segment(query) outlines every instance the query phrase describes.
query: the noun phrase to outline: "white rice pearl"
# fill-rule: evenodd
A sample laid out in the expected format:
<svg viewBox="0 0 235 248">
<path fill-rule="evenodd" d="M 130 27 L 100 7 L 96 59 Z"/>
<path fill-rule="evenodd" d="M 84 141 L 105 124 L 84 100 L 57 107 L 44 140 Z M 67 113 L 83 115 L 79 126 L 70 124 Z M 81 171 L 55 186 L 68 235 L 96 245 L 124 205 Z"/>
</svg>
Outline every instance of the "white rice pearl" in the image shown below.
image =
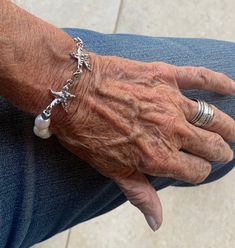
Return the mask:
<svg viewBox="0 0 235 248">
<path fill-rule="evenodd" d="M 51 120 L 50 119 L 44 120 L 41 115 L 38 115 L 35 120 L 35 125 L 37 128 L 41 130 L 44 129 L 48 128 L 50 125 Z"/>
<path fill-rule="evenodd" d="M 51 133 L 48 128 L 44 129 L 38 129 L 35 125 L 33 129 L 35 135 L 43 139 L 47 139 L 50 138 L 52 134 Z"/>
</svg>

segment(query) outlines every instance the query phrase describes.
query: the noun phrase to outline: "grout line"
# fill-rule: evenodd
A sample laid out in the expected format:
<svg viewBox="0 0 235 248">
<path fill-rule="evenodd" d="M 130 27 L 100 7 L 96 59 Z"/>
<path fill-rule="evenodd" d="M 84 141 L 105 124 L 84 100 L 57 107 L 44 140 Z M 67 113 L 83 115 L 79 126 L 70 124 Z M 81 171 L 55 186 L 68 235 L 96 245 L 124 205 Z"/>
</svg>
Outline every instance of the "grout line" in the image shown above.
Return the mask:
<svg viewBox="0 0 235 248">
<path fill-rule="evenodd" d="M 68 248 L 69 247 L 69 243 L 71 234 L 71 229 L 73 228 L 70 228 L 68 232 L 68 234 L 66 242 L 65 248 Z"/>
<path fill-rule="evenodd" d="M 113 33 L 116 33 L 117 31 L 118 26 L 120 18 L 121 13 L 123 8 L 123 0 L 120 0 L 120 3 L 118 12 L 117 17 L 114 28 Z"/>
</svg>

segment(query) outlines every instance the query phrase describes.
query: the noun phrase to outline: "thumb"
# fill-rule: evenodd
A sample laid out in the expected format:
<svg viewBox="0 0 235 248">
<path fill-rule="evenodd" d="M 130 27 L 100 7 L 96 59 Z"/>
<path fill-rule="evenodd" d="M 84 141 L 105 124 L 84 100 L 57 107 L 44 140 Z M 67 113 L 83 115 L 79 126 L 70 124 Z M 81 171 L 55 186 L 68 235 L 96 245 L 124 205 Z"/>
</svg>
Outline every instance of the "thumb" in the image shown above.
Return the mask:
<svg viewBox="0 0 235 248">
<path fill-rule="evenodd" d="M 125 177 L 120 178 L 116 178 L 115 181 L 130 202 L 140 210 L 144 215 L 146 220 L 153 231 L 155 231 L 161 226 L 162 222 L 162 207 L 158 196 L 155 190 L 151 185 L 147 179 L 144 174 L 143 174 L 138 171 L 134 171 L 132 174 Z"/>
</svg>

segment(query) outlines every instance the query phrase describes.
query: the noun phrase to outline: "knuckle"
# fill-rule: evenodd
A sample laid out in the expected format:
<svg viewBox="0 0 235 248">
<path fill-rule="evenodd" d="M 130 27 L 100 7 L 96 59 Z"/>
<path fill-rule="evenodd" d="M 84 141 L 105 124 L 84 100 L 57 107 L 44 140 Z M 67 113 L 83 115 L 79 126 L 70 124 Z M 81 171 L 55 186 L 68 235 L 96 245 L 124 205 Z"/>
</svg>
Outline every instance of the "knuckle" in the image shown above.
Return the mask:
<svg viewBox="0 0 235 248">
<path fill-rule="evenodd" d="M 174 76 L 177 82 L 181 82 L 180 81 L 185 79 L 183 78 L 186 78 L 190 80 L 193 76 L 194 67 L 187 67 L 187 68 L 175 66 L 174 68 L 173 66 L 174 72 Z"/>
<path fill-rule="evenodd" d="M 208 70 L 206 67 L 202 66 L 197 66 L 199 67 L 194 67 L 197 68 L 200 72 L 204 73 L 203 72 Z"/>
<path fill-rule="evenodd" d="M 201 66 L 196 68 L 199 76 L 207 75 L 209 71 L 206 67 Z"/>
<path fill-rule="evenodd" d="M 186 110 L 191 110 L 192 112 L 193 102 L 193 101 L 188 98 L 184 96 L 181 97 L 182 101 L 182 106 L 184 106 L 184 108 L 188 109 Z"/>
<path fill-rule="evenodd" d="M 231 150 L 225 142 L 223 138 L 218 134 L 214 134 L 214 136 L 211 144 L 214 148 L 214 153 L 213 151 L 214 159 L 215 161 L 225 163 L 229 161 L 231 156 Z"/>
<path fill-rule="evenodd" d="M 168 173 L 168 163 L 169 157 L 168 155 L 163 157 L 162 155 L 158 154 L 158 157 L 157 155 L 148 159 L 146 162 L 146 160 L 141 162 L 138 167 L 143 171 L 148 174 L 151 175 L 155 176 L 158 175 L 163 175 Z"/>
<path fill-rule="evenodd" d="M 165 69 L 167 65 L 166 63 L 162 62 L 153 62 L 152 65 L 154 66 L 155 70 L 158 69 L 160 71 Z"/>
<path fill-rule="evenodd" d="M 131 191 L 127 193 L 127 196 L 132 205 L 140 207 L 144 205 L 149 202 L 148 192 L 144 191 Z"/>
<path fill-rule="evenodd" d="M 164 78 L 167 73 L 167 64 L 163 62 L 155 62 L 151 63 L 152 67 L 153 79 L 156 80 L 160 80 Z"/>
<path fill-rule="evenodd" d="M 194 179 L 192 183 L 197 184 L 201 183 L 207 178 L 210 173 L 212 169 L 211 164 L 207 162 L 204 162 L 201 167 L 201 169 L 197 175 Z"/>
<path fill-rule="evenodd" d="M 147 161 L 149 162 L 144 163 L 143 166 L 142 166 L 145 172 L 151 175 L 155 175 L 157 174 L 159 169 L 159 165 L 158 161 L 155 160 L 157 159 L 152 158 Z"/>
<path fill-rule="evenodd" d="M 212 168 L 210 163 L 208 162 L 204 162 L 203 165 L 203 167 L 201 175 L 201 179 L 203 182 L 210 173 Z"/>
<path fill-rule="evenodd" d="M 162 124 L 161 129 L 162 135 L 161 140 L 164 145 L 167 146 L 170 152 L 174 152 L 175 150 L 178 146 L 181 139 L 188 136 L 188 126 L 187 121 L 183 115 L 183 114 L 178 113 L 178 116 L 174 116 L 166 118 L 165 118 L 163 123 Z M 161 159 L 164 163 L 169 159 L 169 155 L 167 155 L 167 151 L 160 153 L 159 155 L 157 151 L 156 151 L 155 155 L 157 156 L 161 156 Z M 159 162 L 162 163 L 161 161 Z"/>
<path fill-rule="evenodd" d="M 153 165 L 152 161 L 147 158 L 145 154 L 144 156 L 142 156 L 137 165 L 137 169 L 138 169 L 144 172 L 145 173 L 151 173 L 152 170 L 154 166 Z"/>
<path fill-rule="evenodd" d="M 167 155 L 161 158 L 159 158 L 159 156 L 154 160 L 158 159 L 158 161 L 155 168 L 155 171 L 157 175 L 166 175 L 168 174 L 170 169 L 168 168 L 170 167 L 169 160 L 169 155 Z"/>
<path fill-rule="evenodd" d="M 224 141 L 223 139 L 219 134 L 215 133 L 213 136 L 213 144 L 217 147 L 221 147 L 223 145 Z"/>
<path fill-rule="evenodd" d="M 212 81 L 210 75 L 210 70 L 204 67 L 198 67 L 197 70 L 197 74 L 201 81 L 205 83 L 211 83 Z"/>
<path fill-rule="evenodd" d="M 181 109 L 183 109 L 184 115 L 182 115 L 186 117 L 190 120 L 194 118 L 192 117 L 194 117 L 196 112 L 197 112 L 197 107 L 198 107 L 196 102 L 184 96 L 181 97 L 182 101 L 181 99 L 180 104 Z"/>
<path fill-rule="evenodd" d="M 190 125 L 186 119 L 182 119 L 184 120 L 180 120 L 176 126 L 174 127 L 176 127 L 175 131 L 175 135 L 179 140 L 180 141 L 184 144 L 190 142 L 191 144 L 190 140 L 194 138 L 194 134 L 190 127 Z"/>
<path fill-rule="evenodd" d="M 222 137 L 218 134 L 214 134 L 212 140 L 211 144 L 214 148 L 213 157 L 214 155 L 216 159 L 220 159 L 222 154 L 224 150 L 224 141 Z"/>
</svg>

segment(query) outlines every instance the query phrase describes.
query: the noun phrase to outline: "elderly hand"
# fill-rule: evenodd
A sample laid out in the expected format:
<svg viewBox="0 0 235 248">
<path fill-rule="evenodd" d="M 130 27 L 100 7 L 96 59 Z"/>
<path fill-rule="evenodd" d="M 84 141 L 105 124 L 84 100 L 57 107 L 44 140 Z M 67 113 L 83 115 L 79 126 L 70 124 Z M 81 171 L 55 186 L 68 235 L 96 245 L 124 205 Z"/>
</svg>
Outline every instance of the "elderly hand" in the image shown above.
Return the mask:
<svg viewBox="0 0 235 248">
<path fill-rule="evenodd" d="M 224 140 L 235 141 L 235 125 L 234 120 L 213 106 L 215 114 L 213 121 L 203 129 L 194 126 L 189 123 L 197 111 L 197 103 L 187 98 L 180 93 L 179 88 L 190 89 L 197 88 L 225 94 L 235 94 L 235 83 L 225 75 L 208 70 L 204 68 L 178 67 L 158 62 L 152 63 L 147 63 L 132 61 L 116 57 L 103 57 L 91 53 L 92 72 L 84 71 L 81 79 L 71 89 L 71 93 L 78 97 L 69 102 L 67 115 L 60 106 L 54 110 L 52 118 L 51 129 L 65 147 L 88 162 L 102 174 L 112 179 L 117 183 L 131 203 L 140 209 L 153 230 L 159 228 L 162 222 L 162 213 L 160 201 L 154 189 L 143 174 L 158 176 L 170 177 L 195 184 L 203 181 L 209 175 L 211 168 L 210 161 L 216 161 L 220 163 L 226 163 L 233 158 L 233 151 Z M 0 4 L 2 17 L 0 21 L 0 94 L 8 99 L 19 108 L 36 116 L 52 100 L 48 89 L 61 90 L 63 84 L 72 74 L 76 66 L 70 59 L 68 55 L 75 47 L 71 38 L 63 32 L 24 11 L 8 1 L 2 0 Z"/>
<path fill-rule="evenodd" d="M 233 159 L 233 152 L 229 146 L 224 140 L 235 141 L 235 123 L 233 119 L 213 106 L 215 115 L 213 121 L 203 129 L 193 125 L 189 122 L 194 116 L 197 110 L 197 102 L 191 100 L 182 95 L 179 89 L 203 89 L 225 94 L 235 94 L 235 83 L 225 75 L 204 68 L 178 67 L 159 62 L 151 63 L 145 63 L 133 61 L 117 57 L 103 57 L 91 53 L 92 72 L 87 72 L 71 91 L 78 97 L 70 103 L 69 114 L 65 115 L 61 109 L 57 112 L 56 119 L 52 125 L 52 130 L 66 148 L 86 161 L 104 175 L 111 178 L 117 183 L 131 203 L 141 210 L 152 229 L 156 230 L 162 224 L 162 213 L 160 201 L 155 191 L 146 178 L 144 173 L 154 176 L 169 177 L 195 184 L 203 181 L 211 171 L 210 161 L 215 161 L 219 163 L 226 163 Z"/>
</svg>

